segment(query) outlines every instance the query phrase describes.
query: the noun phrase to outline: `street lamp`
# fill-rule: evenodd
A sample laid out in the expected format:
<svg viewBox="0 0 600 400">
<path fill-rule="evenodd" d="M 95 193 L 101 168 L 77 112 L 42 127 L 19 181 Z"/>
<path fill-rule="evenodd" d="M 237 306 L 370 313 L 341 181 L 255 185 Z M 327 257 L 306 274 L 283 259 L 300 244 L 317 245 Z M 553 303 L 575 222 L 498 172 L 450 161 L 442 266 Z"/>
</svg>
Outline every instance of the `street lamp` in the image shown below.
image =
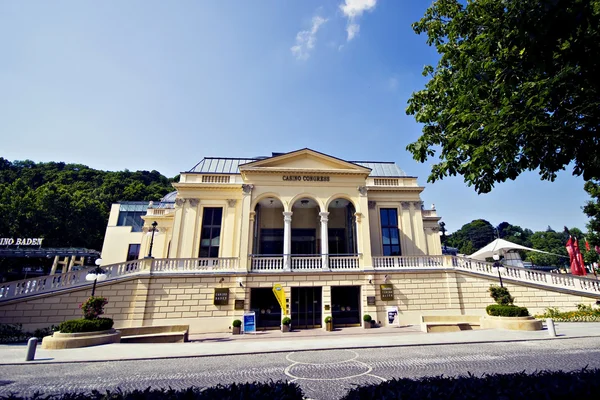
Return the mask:
<svg viewBox="0 0 600 400">
<path fill-rule="evenodd" d="M 102 262 L 102 260 L 100 259 L 96 259 L 95 263 L 97 267 L 87 273 L 86 277 L 86 281 L 93 281 L 93 286 L 91 296 L 94 296 L 97 281 L 104 281 L 107 277 L 106 273 L 105 272 L 100 266 Z"/>
<path fill-rule="evenodd" d="M 153 258 L 152 255 L 152 251 L 153 245 L 154 235 L 157 230 L 157 228 L 156 228 L 158 224 L 155 220 L 151 225 L 153 227 L 149 230 L 152 232 L 151 237 L 151 241 L 150 243 L 148 256 L 145 258 Z"/>
<path fill-rule="evenodd" d="M 503 274 L 506 270 L 504 266 L 499 262 L 500 256 L 498 253 L 494 254 L 493 255 L 494 262 L 493 267 L 497 269 L 498 274 L 499 278 L 500 286 L 503 287 L 503 283 L 501 275 L 502 272 Z"/>
</svg>

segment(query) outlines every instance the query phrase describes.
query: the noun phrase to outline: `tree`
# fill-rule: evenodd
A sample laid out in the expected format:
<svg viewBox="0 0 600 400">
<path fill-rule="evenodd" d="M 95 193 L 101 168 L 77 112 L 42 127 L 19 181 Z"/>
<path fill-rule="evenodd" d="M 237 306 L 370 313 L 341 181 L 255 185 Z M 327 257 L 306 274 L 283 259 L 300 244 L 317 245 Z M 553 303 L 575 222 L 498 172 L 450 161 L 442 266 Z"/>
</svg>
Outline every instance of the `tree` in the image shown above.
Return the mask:
<svg viewBox="0 0 600 400">
<path fill-rule="evenodd" d="M 600 0 L 473 0 L 464 5 L 458 0 L 436 0 L 421 20 L 412 25 L 416 34 L 427 34 L 427 44 L 436 48 L 441 57 L 436 67 L 426 66 L 422 74 L 431 78 L 424 89 L 413 94 L 408 103 L 407 114 L 415 116 L 416 121 L 424 125 L 421 138 L 406 147 L 417 161 L 423 162 L 436 155 L 436 148 L 440 146 L 439 162 L 433 165 L 428 181 L 432 183 L 449 175 L 461 175 L 466 183 L 480 193 L 489 192 L 496 183 L 516 179 L 524 170 L 539 170 L 541 179 L 553 181 L 557 173 L 573 162 L 573 175 L 582 175 L 586 181 L 600 177 L 600 137 L 597 132 L 600 121 L 600 81 L 596 75 L 600 68 Z"/>
<path fill-rule="evenodd" d="M 450 236 L 447 241 L 450 246 L 458 248 L 460 253 L 465 254 L 471 254 L 494 240 L 494 228 L 487 220 L 479 219 L 464 225 Z"/>
</svg>

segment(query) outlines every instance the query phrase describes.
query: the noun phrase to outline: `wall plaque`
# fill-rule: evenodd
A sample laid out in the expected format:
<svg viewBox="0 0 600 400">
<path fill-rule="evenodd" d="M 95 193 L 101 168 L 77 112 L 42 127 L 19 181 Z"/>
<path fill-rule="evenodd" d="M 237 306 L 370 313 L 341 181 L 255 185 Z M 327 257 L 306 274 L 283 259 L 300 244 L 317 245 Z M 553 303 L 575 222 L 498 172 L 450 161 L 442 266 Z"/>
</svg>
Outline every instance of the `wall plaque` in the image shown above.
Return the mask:
<svg viewBox="0 0 600 400">
<path fill-rule="evenodd" d="M 367 305 L 372 306 L 376 305 L 376 297 L 374 296 L 367 296 Z"/>
<path fill-rule="evenodd" d="M 325 311 L 329 311 L 330 309 L 330 305 L 325 305 L 324 307 Z"/>
<path fill-rule="evenodd" d="M 235 300 L 234 307 L 235 310 L 244 310 L 244 300 Z"/>
<path fill-rule="evenodd" d="M 226 305 L 228 304 L 229 294 L 229 289 L 227 288 L 215 288 L 214 291 L 214 305 Z"/>
<path fill-rule="evenodd" d="M 382 301 L 387 301 L 394 300 L 394 296 L 393 285 L 391 284 L 381 284 L 380 287 L 381 294 L 380 296 Z"/>
</svg>

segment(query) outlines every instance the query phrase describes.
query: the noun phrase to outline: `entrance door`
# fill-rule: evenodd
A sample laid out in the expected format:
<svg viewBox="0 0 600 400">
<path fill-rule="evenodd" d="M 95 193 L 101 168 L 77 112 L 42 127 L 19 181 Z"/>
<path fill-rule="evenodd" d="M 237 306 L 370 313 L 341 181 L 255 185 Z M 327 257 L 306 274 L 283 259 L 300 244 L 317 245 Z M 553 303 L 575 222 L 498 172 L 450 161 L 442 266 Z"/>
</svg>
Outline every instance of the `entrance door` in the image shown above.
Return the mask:
<svg viewBox="0 0 600 400">
<path fill-rule="evenodd" d="M 279 329 L 281 322 L 281 308 L 271 288 L 251 288 L 250 297 L 250 310 L 255 312 L 256 326 L 258 330 L 275 329 Z"/>
<path fill-rule="evenodd" d="M 322 327 L 322 304 L 321 287 L 292 287 L 292 308 L 291 312 L 292 324 L 293 329 L 297 329 L 318 328 Z"/>
<path fill-rule="evenodd" d="M 351 326 L 361 326 L 360 295 L 360 286 L 332 286 L 331 289 L 332 313 L 333 324 L 338 327 Z"/>
</svg>

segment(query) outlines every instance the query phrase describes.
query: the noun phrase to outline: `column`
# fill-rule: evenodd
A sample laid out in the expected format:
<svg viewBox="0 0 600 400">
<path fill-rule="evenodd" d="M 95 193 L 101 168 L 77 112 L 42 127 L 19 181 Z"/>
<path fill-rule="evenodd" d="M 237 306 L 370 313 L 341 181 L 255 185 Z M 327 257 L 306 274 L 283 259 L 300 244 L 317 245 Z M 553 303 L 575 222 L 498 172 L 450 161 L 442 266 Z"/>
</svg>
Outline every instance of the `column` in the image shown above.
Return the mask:
<svg viewBox="0 0 600 400">
<path fill-rule="evenodd" d="M 329 212 L 321 212 L 319 213 L 321 224 L 321 243 L 322 265 L 322 270 L 329 270 L 328 257 L 329 259 L 328 248 L 328 220 Z"/>
<path fill-rule="evenodd" d="M 291 271 L 291 228 L 292 216 L 293 212 L 289 211 L 283 211 L 284 219 L 284 232 L 283 263 L 284 261 L 283 269 L 287 271 Z"/>
<path fill-rule="evenodd" d="M 240 215 L 241 213 L 241 225 L 240 244 L 239 255 L 240 269 L 243 270 L 250 271 L 252 266 L 252 261 L 249 255 L 252 251 L 250 245 L 250 236 L 252 231 L 251 216 L 252 216 L 250 212 L 252 199 L 252 191 L 254 186 L 250 184 L 244 184 L 242 187 L 242 201 Z"/>
</svg>

